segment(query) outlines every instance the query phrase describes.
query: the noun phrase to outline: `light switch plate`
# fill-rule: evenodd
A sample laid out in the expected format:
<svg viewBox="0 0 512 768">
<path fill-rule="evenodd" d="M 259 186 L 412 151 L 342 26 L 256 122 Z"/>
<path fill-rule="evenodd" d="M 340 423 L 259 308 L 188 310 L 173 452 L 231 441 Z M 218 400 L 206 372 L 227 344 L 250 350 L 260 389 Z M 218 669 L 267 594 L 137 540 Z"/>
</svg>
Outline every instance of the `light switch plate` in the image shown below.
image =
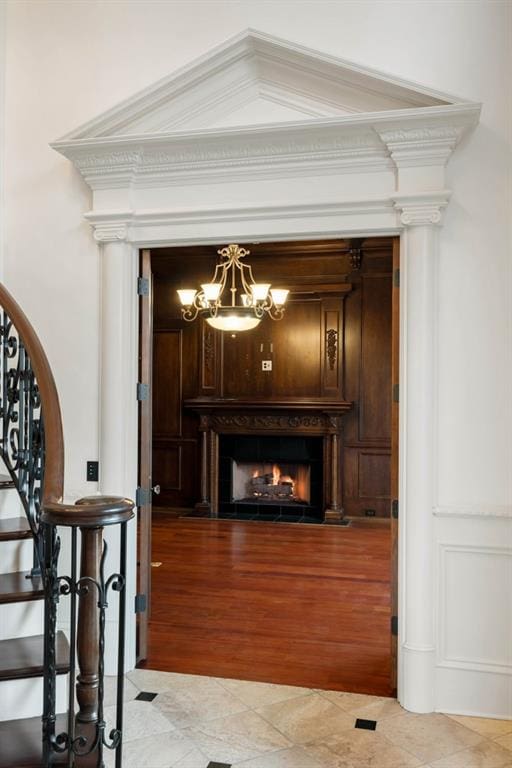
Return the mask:
<svg viewBox="0 0 512 768">
<path fill-rule="evenodd" d="M 265 371 L 271 371 L 272 369 L 272 361 L 270 360 L 262 360 L 262 370 Z"/>
</svg>

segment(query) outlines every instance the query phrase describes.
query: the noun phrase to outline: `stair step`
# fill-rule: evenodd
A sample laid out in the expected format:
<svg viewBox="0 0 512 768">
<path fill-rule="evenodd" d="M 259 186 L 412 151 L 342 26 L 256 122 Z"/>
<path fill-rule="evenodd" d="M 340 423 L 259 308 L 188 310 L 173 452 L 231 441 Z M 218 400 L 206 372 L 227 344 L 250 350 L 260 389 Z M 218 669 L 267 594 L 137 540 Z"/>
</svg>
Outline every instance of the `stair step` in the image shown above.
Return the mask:
<svg viewBox="0 0 512 768">
<path fill-rule="evenodd" d="M 43 584 L 41 578 L 25 578 L 31 573 L 28 571 L 16 572 L 0 574 L 0 604 L 21 602 L 42 599 L 44 595 Z"/>
<path fill-rule="evenodd" d="M 29 637 L 17 638 L 0 641 L 0 681 L 36 677 L 42 675 L 44 670 L 43 647 L 44 639 L 43 634 Z M 56 637 L 56 668 L 57 674 L 63 674 L 69 672 L 69 645 L 64 632 L 58 631 Z"/>
<path fill-rule="evenodd" d="M 0 722 L 0 768 L 43 768 L 42 751 L 42 734 L 41 717 Z M 58 733 L 67 730 L 67 718 L 61 714 L 57 719 L 56 727 Z M 52 764 L 63 765 L 67 763 L 66 754 L 57 756 Z"/>
<path fill-rule="evenodd" d="M 4 489 L 15 488 L 15 484 L 14 483 L 9 475 L 6 475 L 0 474 L 0 489 Z"/>
<path fill-rule="evenodd" d="M 12 518 L 0 519 L 0 541 L 19 540 L 31 538 L 32 534 L 26 518 L 24 517 L 16 517 Z"/>
</svg>

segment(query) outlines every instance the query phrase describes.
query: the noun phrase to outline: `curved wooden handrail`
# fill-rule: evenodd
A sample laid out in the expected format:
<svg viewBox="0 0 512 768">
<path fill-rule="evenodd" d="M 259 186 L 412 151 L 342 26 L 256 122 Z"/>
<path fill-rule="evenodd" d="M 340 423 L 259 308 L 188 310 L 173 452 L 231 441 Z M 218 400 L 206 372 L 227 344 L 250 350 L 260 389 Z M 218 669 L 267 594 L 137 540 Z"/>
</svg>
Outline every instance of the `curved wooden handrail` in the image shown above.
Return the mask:
<svg viewBox="0 0 512 768">
<path fill-rule="evenodd" d="M 126 498 L 111 496 L 92 496 L 79 499 L 74 505 L 50 502 L 45 505 L 42 514 L 42 522 L 54 525 L 75 526 L 83 528 L 101 527 L 126 522 L 133 517 L 134 502 Z"/>
<path fill-rule="evenodd" d="M 28 354 L 37 383 L 41 399 L 41 409 L 44 419 L 45 441 L 45 467 L 42 494 L 42 501 L 43 507 L 48 501 L 57 502 L 62 501 L 64 484 L 64 447 L 62 423 L 60 407 L 55 381 L 48 360 L 41 343 L 33 327 L 23 311 L 4 285 L 0 283 L 0 305 L 4 308 L 13 324 Z"/>
</svg>

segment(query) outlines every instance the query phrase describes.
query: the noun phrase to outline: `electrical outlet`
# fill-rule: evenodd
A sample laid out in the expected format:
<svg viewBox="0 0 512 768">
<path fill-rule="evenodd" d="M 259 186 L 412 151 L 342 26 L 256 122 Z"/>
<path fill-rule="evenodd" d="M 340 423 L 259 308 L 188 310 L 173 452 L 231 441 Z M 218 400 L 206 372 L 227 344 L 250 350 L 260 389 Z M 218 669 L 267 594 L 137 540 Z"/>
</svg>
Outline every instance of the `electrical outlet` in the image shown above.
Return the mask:
<svg viewBox="0 0 512 768">
<path fill-rule="evenodd" d="M 262 360 L 262 371 L 272 371 L 272 361 L 270 360 Z"/>
<path fill-rule="evenodd" d="M 374 509 L 365 509 L 364 512 L 365 516 L 370 517 L 375 517 L 376 515 L 376 510 Z"/>
<path fill-rule="evenodd" d="M 89 481 L 97 482 L 99 478 L 99 461 L 87 461 L 86 476 L 86 480 Z"/>
</svg>

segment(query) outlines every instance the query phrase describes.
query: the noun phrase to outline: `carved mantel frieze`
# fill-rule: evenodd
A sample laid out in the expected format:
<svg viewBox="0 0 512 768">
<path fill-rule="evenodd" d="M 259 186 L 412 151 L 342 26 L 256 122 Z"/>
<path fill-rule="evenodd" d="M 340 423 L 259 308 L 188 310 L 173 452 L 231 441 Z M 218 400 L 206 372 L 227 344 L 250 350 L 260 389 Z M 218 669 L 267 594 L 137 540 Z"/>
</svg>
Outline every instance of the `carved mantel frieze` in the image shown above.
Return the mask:
<svg viewBox="0 0 512 768">
<path fill-rule="evenodd" d="M 186 400 L 184 406 L 194 411 L 199 415 L 201 430 L 212 429 L 218 432 L 259 432 L 319 434 L 333 433 L 341 431 L 341 416 L 352 408 L 352 403 L 345 401 L 332 401 L 317 399 L 267 401 L 261 400 L 235 400 L 205 397 Z"/>
</svg>

